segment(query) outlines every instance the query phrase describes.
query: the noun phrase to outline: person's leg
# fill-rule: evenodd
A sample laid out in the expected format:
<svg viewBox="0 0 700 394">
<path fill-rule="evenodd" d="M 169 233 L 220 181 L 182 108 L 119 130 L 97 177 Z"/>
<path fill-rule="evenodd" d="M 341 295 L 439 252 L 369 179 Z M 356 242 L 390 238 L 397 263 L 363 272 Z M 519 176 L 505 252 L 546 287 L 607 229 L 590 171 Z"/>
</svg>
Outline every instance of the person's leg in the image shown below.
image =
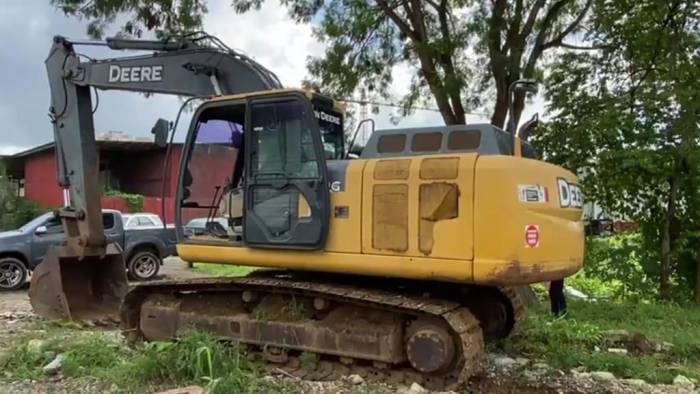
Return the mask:
<svg viewBox="0 0 700 394">
<path fill-rule="evenodd" d="M 549 291 L 551 311 L 554 316 L 558 316 L 566 309 L 565 302 L 563 292 L 563 280 L 558 280 L 550 282 Z"/>
<path fill-rule="evenodd" d="M 556 287 L 555 282 L 550 282 L 549 285 L 549 293 L 550 305 L 551 313 L 556 316 L 556 315 L 558 311 L 558 303 L 556 293 Z"/>
<path fill-rule="evenodd" d="M 560 316 L 563 317 L 567 314 L 567 306 L 566 299 L 564 291 L 564 281 L 563 279 L 559 282 L 561 282 L 560 305 Z"/>
</svg>

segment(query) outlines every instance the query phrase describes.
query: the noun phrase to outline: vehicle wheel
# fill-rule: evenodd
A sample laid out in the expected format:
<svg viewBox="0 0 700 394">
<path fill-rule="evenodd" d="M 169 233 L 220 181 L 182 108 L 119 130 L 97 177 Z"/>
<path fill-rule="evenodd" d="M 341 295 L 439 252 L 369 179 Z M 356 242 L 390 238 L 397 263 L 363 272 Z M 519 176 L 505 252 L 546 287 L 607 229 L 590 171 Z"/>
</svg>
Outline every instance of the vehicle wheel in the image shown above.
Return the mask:
<svg viewBox="0 0 700 394">
<path fill-rule="evenodd" d="M 155 253 L 149 250 L 142 250 L 134 253 L 129 260 L 127 268 L 129 277 L 133 280 L 142 281 L 151 279 L 158 273 L 161 263 L 159 256 Z"/>
<path fill-rule="evenodd" d="M 20 288 L 25 284 L 27 277 L 27 270 L 24 263 L 18 259 L 10 257 L 0 259 L 0 289 L 5 290 L 16 290 Z"/>
</svg>

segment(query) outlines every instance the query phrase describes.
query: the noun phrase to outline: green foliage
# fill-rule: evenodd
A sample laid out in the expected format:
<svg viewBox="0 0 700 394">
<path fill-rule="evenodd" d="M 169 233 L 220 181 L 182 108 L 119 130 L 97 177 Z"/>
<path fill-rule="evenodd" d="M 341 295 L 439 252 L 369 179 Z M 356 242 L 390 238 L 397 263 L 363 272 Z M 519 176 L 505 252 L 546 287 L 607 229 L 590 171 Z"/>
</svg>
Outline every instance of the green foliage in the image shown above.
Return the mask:
<svg viewBox="0 0 700 394">
<path fill-rule="evenodd" d="M 65 358 L 62 369 L 64 376 L 75 378 L 93 377 L 108 384 L 114 384 L 120 392 L 137 393 L 154 391 L 158 388 L 196 384 L 204 386 L 210 393 L 266 393 L 270 392 L 295 393 L 297 389 L 283 385 L 276 385 L 260 380 L 256 366 L 248 362 L 234 347 L 219 341 L 210 335 L 201 333 L 190 333 L 176 342 L 153 342 L 137 349 L 128 348 L 117 333 L 101 332 L 81 332 L 47 323 L 42 329 L 47 333 L 42 338 L 45 342 L 40 351 L 29 351 L 28 346 L 30 335 L 23 337 L 8 349 L 2 365 L 8 379 L 41 379 L 44 375 L 42 368 L 58 354 L 63 353 Z"/>
<path fill-rule="evenodd" d="M 229 373 L 243 374 L 242 369 L 249 369 L 244 360 L 234 348 L 225 346 L 209 335 L 196 333 L 186 336 L 177 342 L 156 342 L 147 344 L 138 355 L 120 370 L 125 380 L 129 377 L 137 382 L 146 382 L 158 384 L 166 383 L 185 384 L 193 382 L 214 384 L 215 380 L 223 377 Z M 247 381 L 242 376 L 241 381 Z M 241 386 L 237 391 L 241 392 Z"/>
<path fill-rule="evenodd" d="M 255 270 L 255 268 L 250 267 L 222 264 L 196 263 L 194 265 L 194 269 L 198 271 L 206 272 L 208 274 L 215 276 L 244 276 L 251 272 Z"/>
<path fill-rule="evenodd" d="M 640 378 L 653 383 L 670 383 L 678 373 L 693 378 L 700 378 L 700 340 L 695 329 L 700 323 L 700 308 L 695 307 L 685 308 L 677 305 L 631 302 L 610 302 L 606 301 L 590 302 L 573 301 L 569 303 L 569 317 L 562 320 L 553 320 L 546 305 L 539 306 L 529 314 L 520 335 L 503 341 L 497 345 L 511 352 L 517 352 L 546 362 L 555 368 L 566 370 L 582 366 L 589 371 L 608 371 L 622 378 Z M 625 355 L 607 352 L 608 346 L 604 331 L 626 329 L 630 334 L 639 333 L 654 341 L 671 343 L 673 347 L 669 351 L 641 356 Z"/>
<path fill-rule="evenodd" d="M 306 371 L 313 371 L 318 368 L 318 364 L 320 360 L 319 356 L 315 353 L 303 352 L 299 358 L 301 368 Z"/>
<path fill-rule="evenodd" d="M 116 336 L 106 333 L 95 333 L 89 332 L 69 331 L 64 327 L 54 324 L 41 322 L 36 328 L 46 333 L 39 338 L 44 343 L 40 349 L 29 349 L 29 341 L 36 336 L 30 328 L 26 334 L 9 347 L 2 362 L 3 369 L 11 374 L 13 378 L 28 379 L 36 379 L 43 376 L 42 367 L 52 361 L 58 354 L 65 353 L 65 359 L 63 366 L 64 375 L 72 377 L 78 377 L 91 375 L 99 377 L 108 376 L 106 370 L 112 368 L 121 362 L 129 355 L 129 351 Z"/>
<path fill-rule="evenodd" d="M 134 213 L 142 212 L 144 204 L 145 197 L 143 195 L 127 193 L 119 191 L 111 190 L 107 190 L 103 195 L 110 197 L 116 197 L 124 199 L 127 205 L 129 212 Z"/>
<path fill-rule="evenodd" d="M 78 335 L 78 338 L 71 337 L 66 344 L 62 344 L 56 347 L 56 351 L 65 352 L 66 358 L 63 364 L 63 372 L 65 376 L 74 377 L 87 376 L 88 371 L 92 370 L 94 374 L 107 376 L 110 369 L 124 361 L 128 353 L 119 339 L 112 335 L 89 333 Z"/>
<path fill-rule="evenodd" d="M 104 34 L 106 29 L 116 21 L 118 17 L 128 15 L 128 19 L 120 28 L 119 34 L 140 37 L 148 31 L 155 30 L 157 34 L 162 35 L 169 32 L 189 32 L 201 28 L 203 14 L 207 12 L 205 0 L 50 0 L 52 4 L 61 10 L 67 15 L 89 20 L 88 34 L 95 38 L 101 38 Z"/>
<path fill-rule="evenodd" d="M 0 217 L 0 231 L 16 229 L 49 210 L 27 199 L 18 197 L 14 199 L 7 205 L 4 207 L 10 207 L 10 209 L 3 212 Z"/>
<path fill-rule="evenodd" d="M 655 299 L 658 295 L 658 257 L 645 247 L 641 234 L 637 232 L 632 232 L 608 237 L 590 237 L 586 244 L 586 254 L 584 267 L 581 277 L 585 280 L 573 281 L 571 285 L 585 292 L 595 290 L 590 295 L 602 292 L 606 295 L 619 299 Z M 586 282 L 585 279 L 597 279 L 598 283 L 605 283 L 606 287 L 602 289 L 585 289 L 586 283 L 596 286 L 592 281 Z M 576 284 L 581 284 L 585 288 L 580 288 Z"/>
<path fill-rule="evenodd" d="M 3 163 L 0 160 L 0 231 L 10 230 L 18 228 L 48 210 L 33 202 L 17 196 L 17 189 L 15 184 L 6 176 Z"/>
<path fill-rule="evenodd" d="M 340 97 L 347 96 L 359 90 L 367 92 L 370 98 L 389 98 L 393 73 L 400 67 L 410 70 L 412 76 L 408 91 L 402 99 L 403 108 L 400 115 L 408 114 L 419 104 L 436 104 L 446 124 L 465 123 L 467 111 L 494 105 L 493 123 L 501 127 L 508 111 L 506 95 L 509 84 L 522 77 L 535 78 L 541 74 L 538 63 L 548 49 L 562 46 L 565 38 L 577 32 L 594 0 L 565 0 L 554 2 L 530 1 L 511 2 L 503 0 L 484 2 L 471 0 L 406 2 L 395 0 L 360 1 L 352 0 L 279 0 L 289 11 L 291 17 L 300 23 L 313 23 L 315 37 L 327 47 L 324 56 L 309 59 L 308 63 L 311 79 L 305 85 L 320 87 L 327 93 Z M 206 0 L 50 0 L 54 5 L 69 15 L 90 20 L 88 34 L 100 38 L 106 29 L 122 14 L 127 15 L 127 21 L 119 30 L 121 34 L 140 36 L 153 29 L 159 36 L 202 29 L 202 15 L 206 12 Z M 265 0 L 231 0 L 236 12 L 243 13 L 260 8 Z M 517 95 L 515 110 L 518 119 L 524 103 L 524 95 Z"/>
<path fill-rule="evenodd" d="M 649 302 L 659 299 L 659 271 L 658 254 L 653 245 L 648 245 L 640 232 L 635 231 L 611 236 L 596 236 L 588 237 L 586 244 L 586 253 L 583 269 L 576 274 L 566 280 L 567 284 L 595 298 L 631 301 L 644 301 Z M 685 273 L 677 272 L 671 278 L 672 282 L 679 284 L 671 295 L 671 299 L 681 303 L 687 303 L 690 298 L 689 290 L 693 285 L 683 281 Z M 679 260 L 686 259 L 688 264 L 694 264 L 693 256 L 679 256 Z"/>
<path fill-rule="evenodd" d="M 670 284 L 676 284 L 681 293 L 689 295 L 695 271 L 693 259 L 700 245 L 700 212 L 695 208 L 700 201 L 700 128 L 697 123 L 700 110 L 700 53 L 700 18 L 696 1 L 609 1 L 596 0 L 591 15 L 591 29 L 580 38 L 593 50 L 566 53 L 549 72 L 548 84 L 553 120 L 537 132 L 534 143 L 547 159 L 579 173 L 588 200 L 596 202 L 614 217 L 637 222 L 641 227 L 641 243 L 647 252 L 636 257 L 645 273 L 658 280 L 666 298 L 670 295 L 662 279 L 671 272 Z"/>
</svg>

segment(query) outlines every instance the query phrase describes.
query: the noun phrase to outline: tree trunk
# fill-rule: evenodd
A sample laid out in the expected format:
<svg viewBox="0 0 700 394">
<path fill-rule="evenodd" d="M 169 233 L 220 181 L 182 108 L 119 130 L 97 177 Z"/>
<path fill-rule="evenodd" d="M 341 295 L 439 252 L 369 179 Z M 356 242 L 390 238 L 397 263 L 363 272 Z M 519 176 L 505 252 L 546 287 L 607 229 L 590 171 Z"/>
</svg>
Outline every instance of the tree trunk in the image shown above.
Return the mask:
<svg viewBox="0 0 700 394">
<path fill-rule="evenodd" d="M 497 80 L 497 93 L 495 106 L 493 114 L 491 120 L 492 125 L 503 129 L 508 111 L 507 84 L 504 80 L 503 84 L 507 87 L 501 89 L 501 85 Z"/>
<path fill-rule="evenodd" d="M 675 208 L 678 183 L 677 177 L 671 177 L 669 180 L 669 184 L 670 188 L 668 198 L 666 213 L 661 236 L 661 264 L 660 271 L 659 294 L 662 299 L 670 299 L 670 288 L 669 286 L 671 266 L 671 222 L 675 216 Z"/>
<path fill-rule="evenodd" d="M 695 294 L 695 300 L 696 304 L 700 305 L 700 248 L 699 248 L 696 253 L 696 273 Z"/>
</svg>

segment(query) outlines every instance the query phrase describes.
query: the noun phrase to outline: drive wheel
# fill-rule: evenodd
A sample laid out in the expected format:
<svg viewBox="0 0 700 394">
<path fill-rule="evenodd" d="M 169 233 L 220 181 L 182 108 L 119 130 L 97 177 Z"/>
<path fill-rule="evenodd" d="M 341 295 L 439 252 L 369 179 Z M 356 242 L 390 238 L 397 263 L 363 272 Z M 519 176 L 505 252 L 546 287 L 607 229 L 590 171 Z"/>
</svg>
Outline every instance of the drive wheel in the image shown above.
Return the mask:
<svg viewBox="0 0 700 394">
<path fill-rule="evenodd" d="M 8 257 L 0 259 L 0 289 L 5 290 L 16 290 L 20 288 L 25 284 L 27 277 L 27 270 L 23 262 L 15 258 Z"/>
<path fill-rule="evenodd" d="M 129 260 L 127 265 L 129 277 L 133 280 L 142 281 L 151 279 L 157 275 L 160 267 L 161 261 L 157 254 L 149 250 L 142 250 L 134 253 Z"/>
</svg>

